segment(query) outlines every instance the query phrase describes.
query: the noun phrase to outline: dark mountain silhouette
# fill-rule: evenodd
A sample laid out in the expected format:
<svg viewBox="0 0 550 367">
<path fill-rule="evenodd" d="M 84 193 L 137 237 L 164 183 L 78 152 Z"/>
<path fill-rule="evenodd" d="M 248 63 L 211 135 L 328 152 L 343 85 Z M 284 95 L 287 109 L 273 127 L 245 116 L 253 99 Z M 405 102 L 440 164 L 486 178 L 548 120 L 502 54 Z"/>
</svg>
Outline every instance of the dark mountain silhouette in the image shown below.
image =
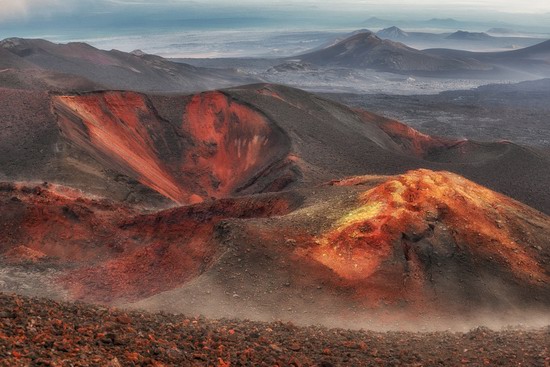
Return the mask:
<svg viewBox="0 0 550 367">
<path fill-rule="evenodd" d="M 541 77 L 546 77 L 550 76 L 550 39 L 535 45 L 516 50 L 499 52 L 471 52 L 458 50 L 440 49 L 435 49 L 423 50 L 427 53 L 439 57 L 453 58 L 451 57 L 475 59 L 479 62 L 495 66 L 495 73 L 506 73 L 508 77 L 512 77 L 516 74 L 521 75 L 527 75 Z"/>
<path fill-rule="evenodd" d="M 352 36 L 333 45 L 292 58 L 322 66 L 357 68 L 367 68 L 398 73 L 408 73 L 432 76 L 446 75 L 451 77 L 494 78 L 504 77 L 511 78 L 525 78 L 526 75 L 540 77 L 550 77 L 550 41 L 546 41 L 518 50 L 498 52 L 473 52 L 443 48 L 437 49 L 418 50 L 407 46 L 401 43 L 388 40 L 383 40 L 371 32 L 363 32 Z M 456 32 L 450 36 L 456 42 L 469 42 L 486 41 L 485 33 Z"/>
<path fill-rule="evenodd" d="M 393 27 L 386 28 L 381 30 L 376 33 L 377 36 L 383 39 L 397 40 L 401 39 L 405 39 L 410 36 L 409 35 L 408 33 L 395 26 L 391 26 Z"/>
<path fill-rule="evenodd" d="M 213 69 L 197 68 L 186 64 L 172 62 L 158 56 L 136 53 L 127 53 L 115 50 L 103 51 L 84 43 L 56 44 L 45 40 L 12 38 L 0 41 L 0 68 L 7 69 L 7 73 L 12 75 L 13 82 L 33 88 L 33 83 L 28 83 L 29 75 L 49 89 L 73 89 L 71 82 L 65 87 L 62 83 L 58 83 L 50 76 L 62 74 L 67 78 L 86 80 L 92 85 L 110 89 L 119 89 L 143 91 L 166 91 L 189 92 L 249 83 L 255 80 L 233 71 Z"/>
<path fill-rule="evenodd" d="M 432 55 L 406 46 L 401 43 L 381 39 L 373 33 L 360 33 L 327 48 L 298 56 L 301 60 L 319 65 L 332 66 L 340 66 L 360 68 L 370 68 L 387 71 L 432 72 L 466 70 L 485 70 L 489 67 L 477 61 L 465 58 L 463 59 Z"/>
<path fill-rule="evenodd" d="M 446 37 L 447 39 L 458 40 L 479 40 L 479 41 L 492 39 L 490 38 L 494 38 L 492 37 L 486 33 L 480 32 L 479 32 L 458 31 Z"/>
</svg>

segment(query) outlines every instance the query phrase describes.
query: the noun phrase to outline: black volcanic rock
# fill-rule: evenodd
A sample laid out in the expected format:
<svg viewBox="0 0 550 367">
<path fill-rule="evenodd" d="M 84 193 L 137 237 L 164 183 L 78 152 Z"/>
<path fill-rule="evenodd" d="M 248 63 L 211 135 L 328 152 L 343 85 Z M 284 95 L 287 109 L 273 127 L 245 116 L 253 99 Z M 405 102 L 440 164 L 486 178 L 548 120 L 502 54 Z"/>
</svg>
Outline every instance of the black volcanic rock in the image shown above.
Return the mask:
<svg viewBox="0 0 550 367">
<path fill-rule="evenodd" d="M 385 71 L 410 72 L 419 71 L 426 72 L 472 70 L 485 70 L 489 68 L 478 61 L 469 59 L 451 58 L 436 56 L 409 47 L 403 44 L 387 40 L 383 40 L 373 33 L 360 33 L 342 41 L 330 47 L 299 56 L 302 61 L 325 66 L 338 66 L 358 68 L 370 68 Z"/>
</svg>

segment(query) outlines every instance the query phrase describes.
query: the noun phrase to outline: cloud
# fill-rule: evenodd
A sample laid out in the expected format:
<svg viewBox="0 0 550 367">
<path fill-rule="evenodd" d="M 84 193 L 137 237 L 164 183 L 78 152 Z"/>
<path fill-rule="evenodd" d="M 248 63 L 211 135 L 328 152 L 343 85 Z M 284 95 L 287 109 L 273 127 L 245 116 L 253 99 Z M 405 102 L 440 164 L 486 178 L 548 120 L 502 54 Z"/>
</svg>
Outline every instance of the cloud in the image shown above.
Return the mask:
<svg viewBox="0 0 550 367">
<path fill-rule="evenodd" d="M 33 19 L 46 19 L 58 16 L 96 14 L 99 12 L 104 13 L 119 12 L 124 15 L 124 11 L 136 8 L 155 10 L 162 9 L 175 9 L 187 6 L 200 6 L 203 4 L 224 3 L 225 0 L 203 0 L 199 1 L 189 0 L 0 0 L 0 22 L 19 21 Z"/>
<path fill-rule="evenodd" d="M 173 13 L 184 10 L 197 9 L 205 11 L 212 9 L 219 11 L 229 11 L 239 9 L 288 10 L 286 11 L 306 10 L 341 12 L 382 12 L 380 13 L 410 11 L 413 0 L 340 0 L 336 6 L 334 0 L 272 0 L 267 2 L 260 0 L 0 0 L 0 23 L 36 19 L 50 19 L 57 16 L 97 14 L 99 12 L 126 15 L 130 12 L 168 11 Z M 414 0 L 416 13 L 431 12 L 449 13 L 454 14 L 458 12 L 468 15 L 478 12 L 488 12 L 492 14 L 503 13 L 526 13 L 539 14 L 550 12 L 550 0 L 544 0 L 476 0 Z"/>
<path fill-rule="evenodd" d="M 151 0 L 102 0 L 106 6 L 112 5 L 125 7 L 140 6 L 156 8 L 171 7 L 175 8 L 185 6 L 196 5 L 194 6 L 206 5 L 216 3 L 224 4 L 223 0 L 219 1 L 205 0 L 200 1 L 186 0 L 163 0 L 159 1 Z"/>
<path fill-rule="evenodd" d="M 328 9 L 348 10 L 353 9 L 375 9 L 379 11 L 397 9 L 431 9 L 436 9 L 444 11 L 465 10 L 479 10 L 495 12 L 526 13 L 531 13 L 550 12 L 550 0 L 531 0 L 527 1 L 523 0 L 339 0 L 337 7 L 332 0 L 271 0 L 269 3 L 273 5 L 303 7 L 308 4 L 313 4 Z M 240 0 L 239 3 L 244 4 L 257 4 L 258 2 L 254 0 Z M 223 0 L 219 0 L 222 4 Z"/>
<path fill-rule="evenodd" d="M 37 16 L 42 17 L 48 17 L 57 13 L 69 11 L 73 8 L 73 1 L 51 0 L 0 0 L 0 21 L 5 21 L 26 19 Z"/>
<path fill-rule="evenodd" d="M 0 0 L 0 6 L 2 10 L 0 13 L 0 20 L 7 20 L 17 18 L 25 17 L 28 13 L 28 1 L 20 0 L 11 1 L 9 0 Z"/>
</svg>

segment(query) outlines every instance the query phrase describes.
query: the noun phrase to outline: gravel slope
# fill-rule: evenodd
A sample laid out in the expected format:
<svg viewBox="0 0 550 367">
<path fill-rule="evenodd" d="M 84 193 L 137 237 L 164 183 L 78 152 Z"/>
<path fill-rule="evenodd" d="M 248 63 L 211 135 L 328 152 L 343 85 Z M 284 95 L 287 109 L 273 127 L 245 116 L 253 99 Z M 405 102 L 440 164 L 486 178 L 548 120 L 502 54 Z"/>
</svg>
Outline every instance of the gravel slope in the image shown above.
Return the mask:
<svg viewBox="0 0 550 367">
<path fill-rule="evenodd" d="M 510 329 L 496 332 L 481 327 L 465 333 L 438 332 L 432 333 L 392 332 L 387 333 L 310 327 L 298 327 L 292 324 L 223 320 L 215 321 L 202 318 L 189 318 L 179 315 L 138 313 L 86 305 L 0 294 L 0 366 L 215 366 L 219 367 L 240 366 L 442 366 L 468 365 L 548 366 L 550 362 L 549 346 L 550 328 L 532 330 Z"/>
</svg>

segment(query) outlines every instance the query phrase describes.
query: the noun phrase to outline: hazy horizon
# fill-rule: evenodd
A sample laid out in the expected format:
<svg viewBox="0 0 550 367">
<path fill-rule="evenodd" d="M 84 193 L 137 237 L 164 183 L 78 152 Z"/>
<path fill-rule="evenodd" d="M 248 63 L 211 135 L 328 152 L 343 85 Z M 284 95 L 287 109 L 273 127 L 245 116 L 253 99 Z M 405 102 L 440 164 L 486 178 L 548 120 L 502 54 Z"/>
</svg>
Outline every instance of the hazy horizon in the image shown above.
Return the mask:
<svg viewBox="0 0 550 367">
<path fill-rule="evenodd" d="M 432 16 L 459 17 L 467 17 L 463 20 L 485 20 L 494 21 L 506 20 L 508 14 L 529 14 L 533 15 L 550 14 L 550 3 L 545 0 L 534 0 L 527 2 L 516 0 L 446 0 L 442 1 L 430 0 L 405 1 L 401 0 L 346 0 L 338 2 L 336 7 L 332 1 L 324 0 L 274 0 L 268 3 L 255 0 L 242 0 L 230 2 L 226 0 L 162 0 L 156 1 L 142 0 L 1 0 L 2 12 L 0 16 L 0 22 L 45 19 L 54 19 L 60 17 L 86 15 L 100 15 L 115 14 L 119 15 L 154 14 L 186 12 L 191 19 L 201 14 L 241 14 L 252 9 L 265 13 L 275 11 L 303 13 L 330 12 L 331 14 L 361 11 L 391 16 L 424 17 L 428 11 Z M 487 13 L 492 16 L 487 18 Z"/>
<path fill-rule="evenodd" d="M 317 46 L 336 35 L 364 28 L 375 31 L 384 27 L 395 25 L 408 31 L 423 30 L 442 33 L 463 30 L 483 32 L 494 27 L 510 28 L 518 32 L 532 32 L 550 36 L 550 2 L 538 0 L 529 2 L 485 0 L 481 1 L 447 1 L 421 0 L 413 2 L 394 0 L 381 1 L 363 0 L 347 0 L 336 5 L 327 0 L 308 1 L 280 0 L 267 3 L 249 0 L 230 2 L 222 0 L 163 0 L 159 1 L 139 0 L 0 0 L 2 11 L 0 15 L 0 39 L 12 37 L 43 38 L 55 42 L 83 41 L 100 48 L 127 51 L 138 49 L 168 57 L 289 56 Z M 373 17 L 384 21 L 372 23 Z"/>
<path fill-rule="evenodd" d="M 137 28 L 164 23 L 168 26 L 177 26 L 179 22 L 196 20 L 196 25 L 204 26 L 201 21 L 220 19 L 260 19 L 300 26 L 302 22 L 313 25 L 344 26 L 374 17 L 397 20 L 412 21 L 427 20 L 433 18 L 453 18 L 464 22 L 479 21 L 487 23 L 501 22 L 531 27 L 546 26 L 546 21 L 550 19 L 550 2 L 543 0 L 535 0 L 530 2 L 485 0 L 476 1 L 464 0 L 441 1 L 427 0 L 410 1 L 396 0 L 346 0 L 335 5 L 327 0 L 306 1 L 284 0 L 276 0 L 268 3 L 250 0 L 243 0 L 231 2 L 223 0 L 162 0 L 158 1 L 138 0 L 1 0 L 0 27 L 63 28 L 77 27 L 82 28 L 107 25 L 120 28 Z"/>
</svg>

